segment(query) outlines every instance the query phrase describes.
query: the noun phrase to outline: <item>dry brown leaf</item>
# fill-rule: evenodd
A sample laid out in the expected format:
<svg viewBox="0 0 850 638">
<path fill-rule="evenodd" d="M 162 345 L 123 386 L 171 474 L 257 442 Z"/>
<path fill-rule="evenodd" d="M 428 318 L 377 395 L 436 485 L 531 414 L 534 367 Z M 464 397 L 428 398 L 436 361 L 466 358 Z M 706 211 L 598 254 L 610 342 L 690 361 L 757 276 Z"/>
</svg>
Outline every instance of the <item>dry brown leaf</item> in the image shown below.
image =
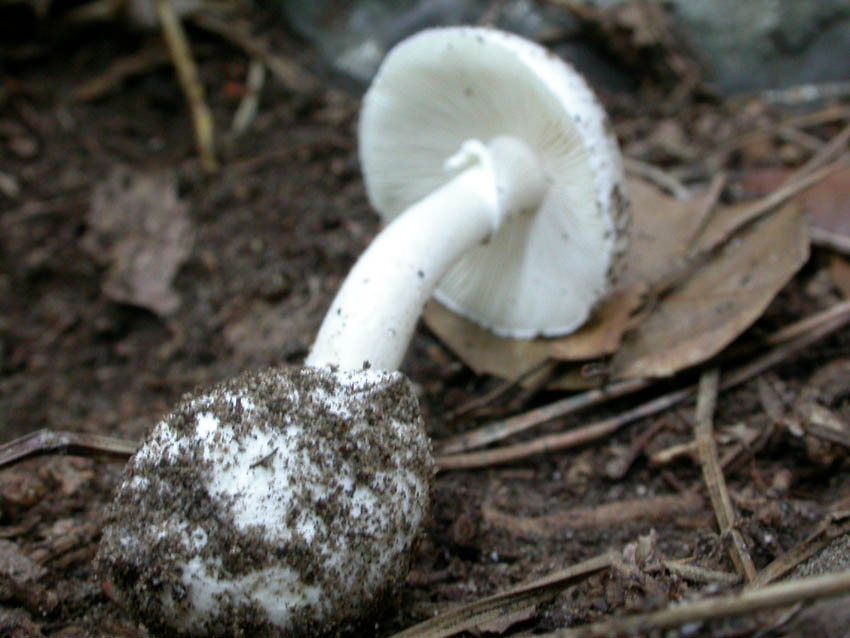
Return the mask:
<svg viewBox="0 0 850 638">
<path fill-rule="evenodd" d="M 850 238 L 850 174 L 850 166 L 827 176 L 821 181 L 807 189 L 799 195 L 798 199 L 803 210 L 812 226 Z M 777 168 L 765 168 L 750 171 L 745 177 L 742 185 L 749 196 L 762 196 L 774 191 L 784 184 L 792 173 L 791 169 Z"/>
<path fill-rule="evenodd" d="M 588 360 L 612 354 L 619 346 L 623 334 L 630 326 L 631 316 L 641 303 L 648 284 L 661 280 L 679 265 L 689 250 L 692 239 L 702 223 L 701 214 L 707 204 L 703 198 L 683 202 L 669 197 L 656 187 L 644 181 L 633 179 L 628 182 L 633 211 L 632 238 L 625 260 L 624 277 L 621 288 L 600 305 L 590 322 L 578 332 L 558 339 L 516 340 L 499 337 L 469 321 L 452 313 L 436 302 L 428 303 L 423 316 L 428 327 L 477 374 L 489 374 L 508 379 L 513 378 L 549 359 L 571 361 Z"/>
<path fill-rule="evenodd" d="M 805 225 L 797 203 L 791 202 L 733 240 L 713 259 L 663 299 L 647 318 L 625 339 L 622 347 L 614 357 L 613 366 L 618 377 L 668 376 L 686 367 L 702 362 L 718 352 L 738 336 L 758 318 L 776 294 L 808 259 L 809 245 Z"/>
<path fill-rule="evenodd" d="M 693 240 L 704 221 L 701 214 L 706 206 L 705 197 L 697 197 L 690 201 L 681 201 L 671 198 L 658 188 L 642 180 L 630 179 L 628 185 L 632 208 L 632 228 L 629 247 L 626 257 L 625 271 L 626 285 L 632 286 L 638 283 L 656 283 L 667 277 L 671 271 L 675 270 L 690 251 Z"/>
<path fill-rule="evenodd" d="M 827 177 L 821 182 L 810 188 L 800 196 L 800 203 L 812 226 L 845 236 L 850 238 L 850 166 Z"/>
<path fill-rule="evenodd" d="M 176 181 L 172 175 L 142 173 L 119 167 L 112 171 L 106 180 L 95 187 L 92 197 L 92 205 L 87 218 L 89 229 L 82 241 L 83 248 L 99 262 L 108 266 L 102 286 L 104 294 L 114 301 L 143 307 L 161 315 L 171 314 L 179 305 L 180 299 L 171 286 L 173 278 L 190 253 L 194 234 L 186 205 L 178 199 Z"/>
<path fill-rule="evenodd" d="M 643 294 L 643 287 L 637 285 L 632 288 L 615 294 L 600 305 L 593 319 L 580 330 L 564 338 L 552 339 L 519 340 L 500 337 L 466 319 L 454 314 L 436 301 L 430 302 L 426 307 L 423 316 L 427 324 L 443 341 L 450 348 L 478 374 L 486 373 L 504 378 L 514 378 L 550 359 L 570 361 L 591 359 L 616 352 L 623 334 L 629 325 L 631 313 L 640 305 Z"/>
<path fill-rule="evenodd" d="M 477 374 L 489 374 L 504 378 L 513 378 L 537 366 L 549 357 L 547 341 L 543 340 L 518 340 L 502 338 L 459 316 L 450 311 L 436 301 L 430 301 L 423 312 L 423 319 L 431 330 Z"/>
</svg>

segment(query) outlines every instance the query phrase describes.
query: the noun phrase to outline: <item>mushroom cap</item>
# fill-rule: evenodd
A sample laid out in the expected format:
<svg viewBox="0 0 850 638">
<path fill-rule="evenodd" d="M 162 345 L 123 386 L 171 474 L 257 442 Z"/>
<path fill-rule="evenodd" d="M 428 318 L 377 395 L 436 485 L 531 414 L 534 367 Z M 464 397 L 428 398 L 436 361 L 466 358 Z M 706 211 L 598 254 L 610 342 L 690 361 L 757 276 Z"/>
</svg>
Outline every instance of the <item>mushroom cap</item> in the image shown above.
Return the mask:
<svg viewBox="0 0 850 638">
<path fill-rule="evenodd" d="M 155 427 L 131 461 L 109 509 L 96 564 L 100 576 L 112 584 L 134 615 L 150 629 L 171 636 L 312 636 L 363 618 L 407 572 L 411 549 L 428 512 L 433 460 L 412 386 L 401 373 L 366 370 L 340 372 L 329 368 L 296 368 L 247 374 L 197 394 L 189 395 Z"/>
<path fill-rule="evenodd" d="M 605 113 L 581 76 L 572 67 L 542 47 L 515 35 L 488 28 L 450 27 L 426 30 L 398 44 L 387 56 L 365 96 L 359 120 L 359 151 L 368 197 L 385 222 L 390 220 L 458 174 L 444 166 L 466 140 L 475 139 L 487 143 L 499 136 L 516 136 L 535 153 L 550 184 L 538 211 L 507 218 L 496 235 L 461 258 L 439 283 L 434 296 L 450 309 L 503 336 L 518 338 L 565 335 L 583 325 L 597 301 L 610 289 L 627 242 L 629 217 L 620 152 Z"/>
</svg>

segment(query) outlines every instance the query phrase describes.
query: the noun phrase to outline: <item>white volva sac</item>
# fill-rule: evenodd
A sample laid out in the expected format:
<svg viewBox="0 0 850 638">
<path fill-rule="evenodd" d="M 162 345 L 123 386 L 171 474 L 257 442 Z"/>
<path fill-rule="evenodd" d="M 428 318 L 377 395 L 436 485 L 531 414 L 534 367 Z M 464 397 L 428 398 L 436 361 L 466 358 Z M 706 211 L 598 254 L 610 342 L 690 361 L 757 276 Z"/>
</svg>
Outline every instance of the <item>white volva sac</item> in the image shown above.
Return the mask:
<svg viewBox="0 0 850 638">
<path fill-rule="evenodd" d="M 429 510 L 434 462 L 411 383 L 397 372 L 424 304 L 432 294 L 450 308 L 505 336 L 561 335 L 580 326 L 609 287 L 625 244 L 628 214 L 623 195 L 621 161 L 606 118 L 586 84 L 569 66 L 534 43 L 491 29 L 461 27 L 430 30 L 399 44 L 388 56 L 365 98 L 360 122 L 360 153 L 369 199 L 389 223 L 355 265 L 332 304 L 303 368 L 270 369 L 248 374 L 187 396 L 152 431 L 129 464 L 107 515 L 97 561 L 98 572 L 131 613 L 152 632 L 169 636 L 310 637 L 358 625 L 403 579 Z"/>
</svg>

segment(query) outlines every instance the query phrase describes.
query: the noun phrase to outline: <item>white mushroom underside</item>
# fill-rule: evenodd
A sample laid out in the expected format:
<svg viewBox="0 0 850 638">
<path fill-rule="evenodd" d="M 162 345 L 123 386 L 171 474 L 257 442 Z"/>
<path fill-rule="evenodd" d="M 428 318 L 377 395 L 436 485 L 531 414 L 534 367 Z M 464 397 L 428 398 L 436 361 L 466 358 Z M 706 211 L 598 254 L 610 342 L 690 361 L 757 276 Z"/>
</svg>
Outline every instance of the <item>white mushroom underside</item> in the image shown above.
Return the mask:
<svg viewBox="0 0 850 638">
<path fill-rule="evenodd" d="M 469 138 L 488 142 L 499 135 L 517 137 L 535 151 L 551 185 L 537 214 L 508 219 L 488 245 L 475 247 L 452 268 L 439 284 L 434 296 L 451 308 L 502 335 L 521 338 L 569 333 L 584 322 L 593 306 L 609 287 L 611 267 L 622 246 L 616 189 L 622 185 L 622 169 L 615 141 L 605 127 L 605 115 L 581 77 L 560 60 L 538 46 L 511 35 L 491 30 L 459 28 L 423 32 L 391 52 L 366 97 L 360 123 L 361 157 L 371 202 L 389 220 L 451 179 L 455 173 L 445 171 L 444 164 Z"/>
</svg>

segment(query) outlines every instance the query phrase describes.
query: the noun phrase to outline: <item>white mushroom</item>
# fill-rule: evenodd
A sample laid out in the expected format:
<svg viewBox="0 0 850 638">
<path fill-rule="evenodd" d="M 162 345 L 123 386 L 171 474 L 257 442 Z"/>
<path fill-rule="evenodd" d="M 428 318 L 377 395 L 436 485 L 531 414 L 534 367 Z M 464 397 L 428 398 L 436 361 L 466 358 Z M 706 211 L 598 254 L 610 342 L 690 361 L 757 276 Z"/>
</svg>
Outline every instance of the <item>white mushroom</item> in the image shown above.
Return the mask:
<svg viewBox="0 0 850 638">
<path fill-rule="evenodd" d="M 566 334 L 583 325 L 597 301 L 608 291 L 625 244 L 628 221 L 621 158 L 605 114 L 583 79 L 567 64 L 541 47 L 514 35 L 486 28 L 457 27 L 425 31 L 397 45 L 388 55 L 364 99 L 359 128 L 361 162 L 370 201 L 389 224 L 356 263 L 337 296 L 321 328 L 307 363 L 317 365 L 334 362 L 346 367 L 359 368 L 363 350 L 372 353 L 371 365 L 393 370 L 399 365 L 423 306 L 432 293 L 449 308 L 506 337 L 525 338 Z"/>
<path fill-rule="evenodd" d="M 585 83 L 565 64 L 533 43 L 490 29 L 452 28 L 426 31 L 392 50 L 366 97 L 360 124 L 361 156 L 370 200 L 391 222 L 358 261 L 330 308 L 305 367 L 252 373 L 187 396 L 153 430 L 129 464 L 107 516 L 97 566 L 133 614 L 154 631 L 179 636 L 301 636 L 336 630 L 361 619 L 405 575 L 413 544 L 427 516 L 434 461 L 411 384 L 397 371 L 424 303 L 434 291 L 444 303 L 503 334 L 526 336 L 566 332 L 580 325 L 608 286 L 622 245 L 626 220 L 619 155 L 603 114 Z"/>
</svg>

